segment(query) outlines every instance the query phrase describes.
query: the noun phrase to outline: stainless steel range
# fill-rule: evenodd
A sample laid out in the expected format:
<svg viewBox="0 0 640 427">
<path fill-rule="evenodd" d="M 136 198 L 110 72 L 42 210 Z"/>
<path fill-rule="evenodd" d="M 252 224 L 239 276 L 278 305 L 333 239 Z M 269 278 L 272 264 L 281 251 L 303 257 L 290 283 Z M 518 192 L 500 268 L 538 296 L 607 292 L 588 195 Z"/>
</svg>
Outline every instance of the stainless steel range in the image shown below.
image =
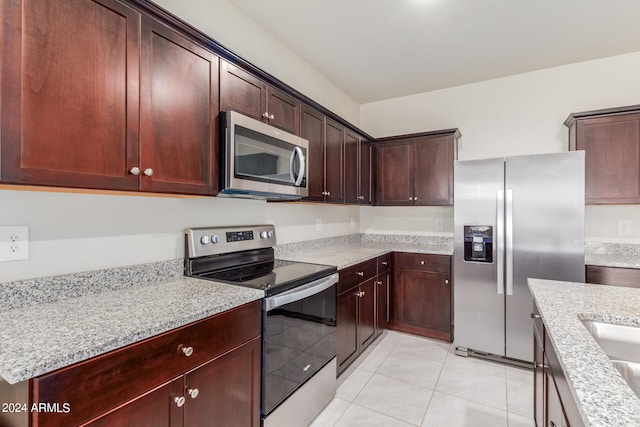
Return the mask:
<svg viewBox="0 0 640 427">
<path fill-rule="evenodd" d="M 263 426 L 301 426 L 309 424 L 334 396 L 336 389 L 336 311 L 338 275 L 336 267 L 275 259 L 273 247 L 276 243 L 275 228 L 269 225 L 215 228 L 192 228 L 185 230 L 185 275 L 264 290 L 263 317 L 261 414 Z"/>
</svg>

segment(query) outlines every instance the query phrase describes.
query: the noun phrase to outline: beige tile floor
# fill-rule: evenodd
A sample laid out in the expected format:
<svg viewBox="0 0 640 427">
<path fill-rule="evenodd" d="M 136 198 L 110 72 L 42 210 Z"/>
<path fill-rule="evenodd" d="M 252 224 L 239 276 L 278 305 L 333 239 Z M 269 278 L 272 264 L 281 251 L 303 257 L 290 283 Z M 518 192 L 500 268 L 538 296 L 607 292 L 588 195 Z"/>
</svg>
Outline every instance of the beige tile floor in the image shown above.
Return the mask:
<svg viewBox="0 0 640 427">
<path fill-rule="evenodd" d="M 312 423 L 312 427 L 381 426 L 457 427 L 462 426 L 485 427 L 533 427 L 533 376 L 531 371 L 479 359 L 456 356 L 452 344 L 386 330 L 349 369 L 339 377 L 336 397 Z"/>
</svg>

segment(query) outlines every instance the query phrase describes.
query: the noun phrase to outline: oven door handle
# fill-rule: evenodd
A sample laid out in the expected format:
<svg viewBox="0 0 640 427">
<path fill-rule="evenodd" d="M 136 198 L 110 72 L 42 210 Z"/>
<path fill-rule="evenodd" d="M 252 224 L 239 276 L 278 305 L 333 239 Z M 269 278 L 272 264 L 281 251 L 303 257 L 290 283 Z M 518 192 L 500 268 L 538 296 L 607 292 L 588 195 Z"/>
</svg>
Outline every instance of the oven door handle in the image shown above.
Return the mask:
<svg viewBox="0 0 640 427">
<path fill-rule="evenodd" d="M 279 307 L 311 296 L 319 293 L 338 283 L 339 276 L 337 272 L 333 274 L 279 294 L 269 297 L 265 299 L 265 309 L 267 312 Z"/>
</svg>

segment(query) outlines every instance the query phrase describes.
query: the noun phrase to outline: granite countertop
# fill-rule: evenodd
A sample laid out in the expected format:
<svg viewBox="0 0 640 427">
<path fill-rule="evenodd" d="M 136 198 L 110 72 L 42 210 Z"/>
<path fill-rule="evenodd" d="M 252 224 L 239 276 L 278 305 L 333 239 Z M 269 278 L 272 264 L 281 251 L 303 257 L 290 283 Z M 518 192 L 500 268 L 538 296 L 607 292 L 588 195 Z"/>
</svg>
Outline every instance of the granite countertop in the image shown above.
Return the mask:
<svg viewBox="0 0 640 427">
<path fill-rule="evenodd" d="M 108 283 L 109 277 L 122 277 L 115 273 L 85 274 L 87 282 L 101 276 L 108 290 L 86 289 L 83 295 L 75 295 L 44 302 L 33 297 L 38 287 L 47 288 L 65 282 L 63 287 L 70 288 L 68 276 L 40 280 L 36 283 L 29 281 L 29 294 L 19 298 L 14 294 L 25 283 L 0 284 L 0 299 L 3 309 L 0 313 L 0 375 L 11 385 L 93 357 L 264 297 L 262 291 L 205 280 L 182 277 L 178 262 L 176 272 L 168 279 L 158 277 L 151 279 L 149 283 Z"/>
<path fill-rule="evenodd" d="M 601 322 L 640 327 L 640 289 L 534 279 L 529 279 L 529 285 L 564 373 L 585 425 L 590 426 L 640 426 L 640 400 L 619 374 L 603 351 L 581 322 L 581 320 L 593 320 Z"/>
<path fill-rule="evenodd" d="M 616 243 L 609 243 L 587 242 L 585 246 L 585 264 L 597 266 L 640 269 L 640 244 Z"/>
<path fill-rule="evenodd" d="M 322 239 L 276 246 L 276 257 L 280 259 L 338 266 L 339 270 L 393 251 L 432 254 L 453 255 L 453 241 L 452 237 L 426 236 L 382 235 L 352 235 L 342 237 Z"/>
</svg>

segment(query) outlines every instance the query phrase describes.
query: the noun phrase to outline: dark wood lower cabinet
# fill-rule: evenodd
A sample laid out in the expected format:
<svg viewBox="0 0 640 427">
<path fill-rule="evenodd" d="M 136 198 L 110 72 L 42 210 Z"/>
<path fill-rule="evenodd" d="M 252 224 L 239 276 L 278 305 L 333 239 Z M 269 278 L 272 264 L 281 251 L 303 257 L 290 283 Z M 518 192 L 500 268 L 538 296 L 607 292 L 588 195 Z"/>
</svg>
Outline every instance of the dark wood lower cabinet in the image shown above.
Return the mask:
<svg viewBox="0 0 640 427">
<path fill-rule="evenodd" d="M 377 337 L 375 319 L 375 299 L 376 279 L 372 279 L 363 283 L 359 287 L 358 316 L 358 331 L 360 348 L 364 348 L 370 344 Z"/>
<path fill-rule="evenodd" d="M 23 418 L 0 412 L 0 426 L 44 426 L 48 427 L 88 425 L 95 426 L 242 426 L 258 427 L 260 422 L 261 358 L 261 332 L 262 312 L 261 301 L 255 301 L 96 357 L 12 386 L 0 380 L 0 398 L 31 405 L 58 404 L 59 411 L 33 411 Z"/>
<path fill-rule="evenodd" d="M 391 301 L 392 313 L 389 328 L 405 332 L 448 341 L 452 341 L 452 333 L 451 322 L 452 312 L 450 256 L 446 255 L 395 253 L 394 281 L 391 294 Z"/>
<path fill-rule="evenodd" d="M 390 273 L 387 272 L 378 276 L 376 282 L 376 324 L 377 334 L 379 335 L 387 328 L 390 318 L 390 309 L 389 305 L 390 299 Z"/>
</svg>

